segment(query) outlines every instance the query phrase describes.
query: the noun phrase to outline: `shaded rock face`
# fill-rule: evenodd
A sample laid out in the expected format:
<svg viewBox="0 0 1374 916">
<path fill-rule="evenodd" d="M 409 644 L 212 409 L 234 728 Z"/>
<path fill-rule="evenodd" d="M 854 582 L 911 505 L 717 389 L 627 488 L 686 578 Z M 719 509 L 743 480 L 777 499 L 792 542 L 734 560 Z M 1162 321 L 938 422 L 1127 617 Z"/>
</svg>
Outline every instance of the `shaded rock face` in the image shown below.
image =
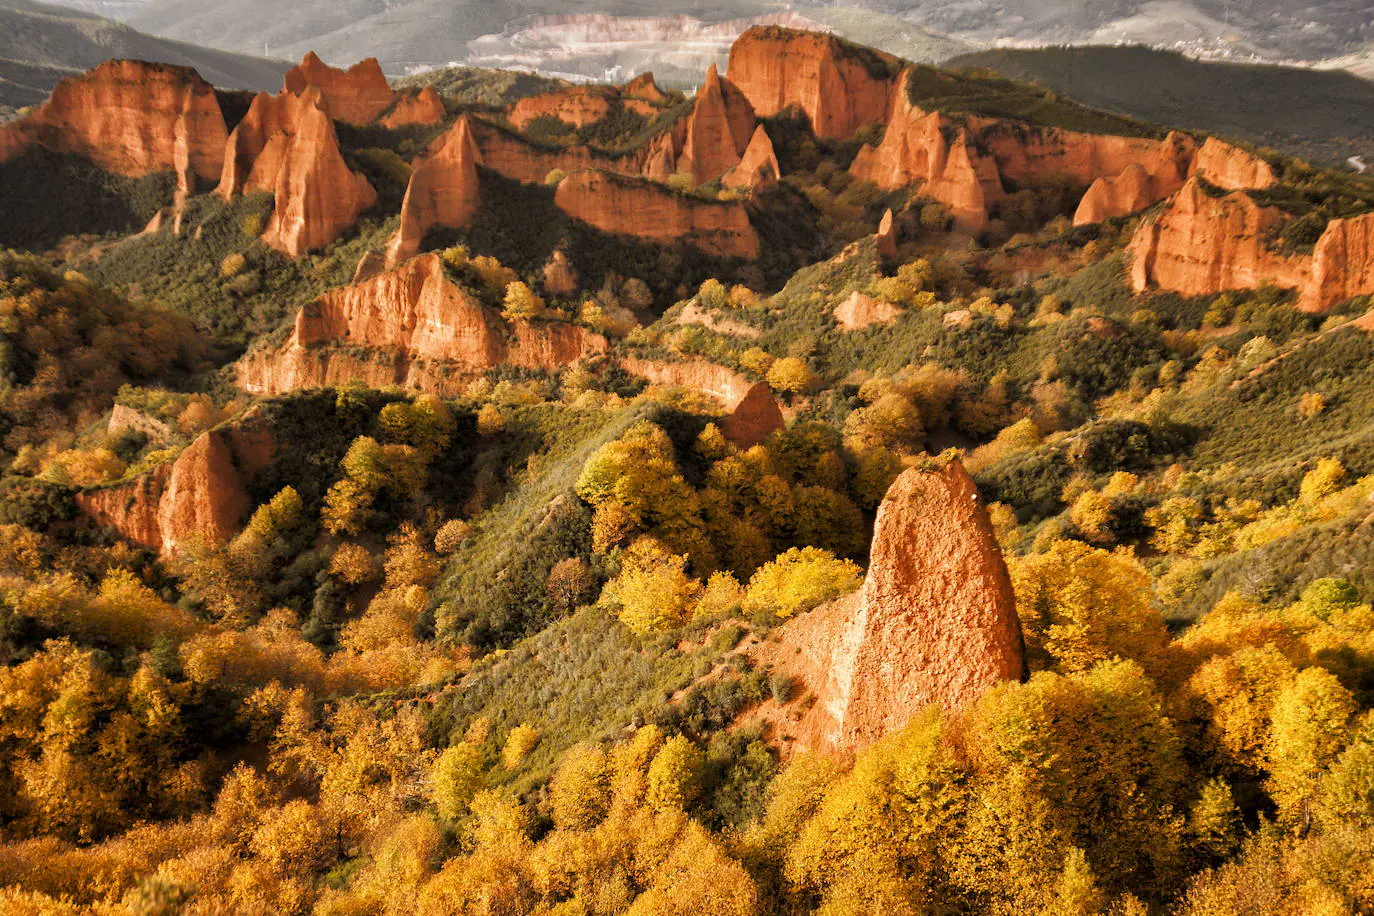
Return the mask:
<svg viewBox="0 0 1374 916">
<path fill-rule="evenodd" d="M 579 144 L 557 149 L 545 149 L 479 119 L 472 122 L 471 129 L 482 164 L 508 178 L 527 183 L 542 184 L 550 173 L 556 169 L 567 173 L 592 168 L 630 176 L 640 176 L 663 181 L 678 171 L 678 159 L 685 144 L 691 118 L 683 118 L 636 150 L 619 156 L 607 154 Z"/>
<path fill-rule="evenodd" d="M 750 222 L 745 206 L 737 201 L 713 202 L 679 195 L 659 185 L 600 171 L 587 170 L 569 175 L 560 182 L 555 193 L 555 204 L 566 214 L 606 233 L 631 236 L 666 245 L 682 242 L 714 256 L 753 259 L 759 255 L 759 237 Z"/>
<path fill-rule="evenodd" d="M 884 213 L 874 237 L 877 250 L 880 256 L 889 260 L 895 260 L 898 252 L 898 241 L 894 215 L 890 208 Z"/>
<path fill-rule="evenodd" d="M 372 387 L 401 386 L 446 395 L 456 393 L 469 378 L 504 364 L 550 370 L 605 351 L 607 344 L 601 336 L 574 325 L 552 322 L 508 324 L 448 278 L 439 255 L 429 253 L 354 286 L 331 291 L 299 313 L 291 336 L 279 348 L 251 351 L 237 365 L 238 384 L 251 393 L 269 395 L 305 388 L 325 387 L 357 379 Z"/>
<path fill-rule="evenodd" d="M 895 82 L 883 72 L 874 72 L 851 48 L 832 35 L 771 27 L 749 29 L 731 46 L 728 77 L 747 97 L 759 117 L 769 118 L 794 105 L 806 113 L 818 138 L 845 140 L 866 124 L 883 122 L 888 115 Z M 876 52 L 863 52 L 872 55 L 878 70 L 895 72 L 896 60 Z"/>
<path fill-rule="evenodd" d="M 775 432 L 785 428 L 785 420 L 780 407 L 769 386 L 763 382 L 758 382 L 749 388 L 745 395 L 728 415 L 721 420 L 720 428 L 724 437 L 740 448 L 749 448 L 763 443 Z"/>
<path fill-rule="evenodd" d="M 358 216 L 376 203 L 376 192 L 364 176 L 349 169 L 342 156 L 333 122 L 317 89 L 306 90 L 293 104 L 295 119 L 289 130 L 271 134 L 243 185 L 245 194 L 264 189 L 274 194 L 275 207 L 261 240 L 286 255 L 293 258 L 334 241 L 357 220 Z"/>
<path fill-rule="evenodd" d="M 907 470 L 892 486 L 878 511 L 868 573 L 862 591 L 790 622 L 782 629 L 779 663 L 805 680 L 817 699 L 803 722 L 802 741 L 813 750 L 855 752 L 902 728 L 920 710 L 934 703 L 949 713 L 963 709 L 997 684 L 1025 676 L 1024 647 L 1010 579 L 985 508 L 971 479 L 960 464 L 954 462 L 941 471 Z"/>
<path fill-rule="evenodd" d="M 1309 268 L 1302 258 L 1285 257 L 1269 249 L 1266 240 L 1287 218 L 1278 208 L 1262 207 L 1243 191 L 1214 198 L 1196 178 L 1189 180 L 1162 213 L 1138 227 L 1130 247 L 1132 287 L 1138 292 L 1156 286 L 1190 296 L 1210 294 L 1227 290 L 1253 288 L 1267 282 L 1289 287 L 1304 286 Z"/>
<path fill-rule="evenodd" d="M 877 324 L 890 325 L 900 316 L 901 310 L 891 303 L 874 298 L 856 290 L 843 302 L 835 307 L 833 314 L 841 329 L 848 332 L 862 330 Z"/>
<path fill-rule="evenodd" d="M 434 226 L 460 228 L 466 225 L 476 213 L 480 200 L 480 188 L 477 170 L 478 155 L 468 116 L 461 116 L 452 127 L 437 139 L 426 157 L 414 166 L 402 204 L 399 229 L 388 246 L 387 265 L 394 266 L 419 253 L 424 236 Z"/>
<path fill-rule="evenodd" d="M 308 52 L 299 64 L 286 73 L 282 92 L 300 96 L 310 87 L 319 89 L 325 100 L 332 116 L 342 121 L 361 126 L 372 123 L 396 101 L 396 95 L 390 87 L 376 58 L 369 58 L 343 70 L 326 65 L 314 52 Z"/>
<path fill-rule="evenodd" d="M 0 162 L 36 145 L 54 152 L 81 155 L 103 169 L 133 178 L 174 169 L 194 182 L 213 184 L 220 174 L 228 130 L 214 90 L 193 69 L 125 60 L 107 61 L 86 74 L 62 80 L 42 106 L 20 121 L 0 128 Z"/>
<path fill-rule="evenodd" d="M 379 122 L 384 128 L 393 129 L 410 126 L 439 124 L 445 119 L 447 112 L 439 93 L 431 86 L 426 86 L 417 92 L 400 96 Z"/>
<path fill-rule="evenodd" d="M 196 538 L 210 545 L 225 543 L 238 533 L 252 505 L 247 488 L 255 474 L 275 459 L 276 445 L 269 431 L 254 419 L 242 424 L 203 433 L 175 459 L 123 486 L 83 492 L 76 496 L 79 512 L 99 526 L 112 528 L 128 541 L 169 556 Z"/>
<path fill-rule="evenodd" d="M 774 147 L 763 124 L 758 124 L 738 164 L 723 176 L 723 185 L 733 188 L 765 186 L 775 182 L 781 177 L 781 170 Z"/>
</svg>

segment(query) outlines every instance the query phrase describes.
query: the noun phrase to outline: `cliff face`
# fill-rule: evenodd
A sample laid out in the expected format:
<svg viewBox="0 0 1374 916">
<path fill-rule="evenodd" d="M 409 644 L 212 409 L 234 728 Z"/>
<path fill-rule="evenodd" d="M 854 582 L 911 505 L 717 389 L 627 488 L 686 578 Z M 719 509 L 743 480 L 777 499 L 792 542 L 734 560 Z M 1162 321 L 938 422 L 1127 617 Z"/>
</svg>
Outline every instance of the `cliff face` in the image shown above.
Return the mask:
<svg viewBox="0 0 1374 916">
<path fill-rule="evenodd" d="M 722 433 L 735 444 L 746 448 L 758 444 L 785 425 L 781 408 L 767 385 L 762 382 L 753 382 L 740 373 L 719 364 L 700 359 L 677 361 L 648 360 L 630 356 L 619 360 L 623 369 L 656 385 L 691 389 L 712 397 L 719 401 L 727 413 L 721 422 Z"/>
<path fill-rule="evenodd" d="M 366 59 L 345 70 L 326 65 L 314 52 L 308 52 L 300 63 L 286 73 L 282 92 L 300 96 L 309 88 L 314 87 L 320 90 L 333 117 L 355 125 L 366 125 L 373 122 L 392 105 L 396 98 L 375 58 Z"/>
<path fill-rule="evenodd" d="M 610 113 L 617 93 L 613 88 L 599 86 L 574 86 L 559 91 L 526 97 L 516 102 L 511 108 L 508 115 L 510 122 L 519 130 L 524 131 L 531 122 L 541 117 L 552 116 L 575 127 L 585 127 L 599 122 Z"/>
<path fill-rule="evenodd" d="M 1269 250 L 1264 240 L 1286 220 L 1282 211 L 1260 206 L 1247 193 L 1238 192 L 1218 197 L 1210 196 L 1197 179 L 1190 179 L 1159 216 L 1140 225 L 1131 243 L 1132 284 L 1137 293 L 1154 285 L 1190 296 L 1259 286 L 1265 281 L 1296 288 L 1305 280 L 1306 266 L 1298 259 L 1287 258 Z"/>
<path fill-rule="evenodd" d="M 904 726 L 921 709 L 934 703 L 947 711 L 961 710 L 998 683 L 1024 676 L 1024 646 L 1009 576 L 976 486 L 957 462 L 938 472 L 909 469 L 895 482 L 878 510 L 868 574 L 861 592 L 790 622 L 781 631 L 777 660 L 784 671 L 801 675 L 817 699 L 803 722 L 802 742 L 813 749 L 850 752 L 867 746 Z"/>
<path fill-rule="evenodd" d="M 195 538 L 212 545 L 225 542 L 236 535 L 252 506 L 247 487 L 256 473 L 273 461 L 277 447 L 269 432 L 256 420 L 246 419 L 242 424 L 203 433 L 174 460 L 123 486 L 80 493 L 77 497 L 78 511 L 97 525 L 115 529 L 125 539 L 169 556 Z"/>
<path fill-rule="evenodd" d="M 988 203 L 1001 194 L 1001 182 L 993 164 L 973 150 L 967 130 L 938 113 L 926 113 L 908 101 L 905 74 L 895 94 L 891 115 L 882 143 L 862 148 L 851 167 L 851 175 L 885 189 L 901 188 L 916 182 L 922 182 L 922 194 L 940 202 L 948 208 L 957 226 L 965 231 L 976 232 L 988 227 Z"/>
<path fill-rule="evenodd" d="M 835 308 L 832 313 L 841 329 L 845 331 L 856 331 L 863 330 L 876 324 L 891 325 L 901 315 L 901 310 L 891 303 L 871 297 L 857 290 Z"/>
<path fill-rule="evenodd" d="M 759 117 L 771 117 L 796 104 L 808 115 L 816 135 L 824 139 L 845 140 L 866 124 L 883 122 L 888 115 L 894 84 L 887 71 L 895 72 L 895 60 L 878 52 L 860 51 L 827 34 L 773 28 L 753 28 L 743 34 L 731 48 L 728 73 L 730 80 L 745 94 Z M 872 57 L 868 62 L 860 54 Z"/>
<path fill-rule="evenodd" d="M 1090 188 L 1074 220 L 1080 224 L 1128 214 L 1160 200 L 1179 189 L 1189 173 L 1196 147 L 1191 138 L 1175 131 L 1162 140 L 1096 135 L 973 116 L 956 121 L 939 112 L 927 112 L 910 102 L 908 88 L 911 72 L 905 70 L 895 89 L 883 142 L 862 148 L 851 167 L 851 175 L 890 190 L 921 182 L 921 193 L 946 205 L 959 228 L 973 233 L 987 228 L 990 207 L 1005 196 L 1008 181 L 1023 186 L 1060 178 Z"/>
<path fill-rule="evenodd" d="M 1374 293 L 1374 213 L 1350 219 L 1336 219 L 1330 223 L 1315 247 L 1310 272 L 1298 306 L 1304 311 L 1322 313 L 1351 298 Z"/>
<path fill-rule="evenodd" d="M 606 350 L 605 338 L 574 325 L 554 323 L 516 323 L 512 334 L 504 321 L 447 278 L 440 256 L 431 254 L 409 260 L 399 267 L 347 288 L 330 291 L 299 313 L 291 336 L 280 348 L 250 352 L 238 364 L 238 383 L 251 393 L 271 395 L 297 389 L 340 384 L 356 377 L 374 388 L 398 385 L 445 394 L 454 394 L 465 380 L 503 364 L 552 370 Z"/>
<path fill-rule="evenodd" d="M 446 118 L 446 109 L 438 92 L 431 86 L 426 86 L 417 92 L 399 97 L 389 111 L 382 117 L 380 124 L 390 130 L 408 126 L 439 124 Z"/>
<path fill-rule="evenodd" d="M 263 189 L 274 194 L 274 211 L 261 240 L 292 258 L 333 241 L 356 222 L 358 216 L 376 202 L 376 193 L 363 175 L 351 171 L 343 159 L 332 120 L 318 89 L 311 88 L 288 106 L 296 119 L 288 130 L 271 134 L 255 162 L 242 188 L 246 194 Z"/>
<path fill-rule="evenodd" d="M 0 162 L 34 145 L 56 152 L 79 155 L 110 171 L 133 178 L 174 169 L 210 185 L 220 176 L 227 129 L 214 89 L 189 68 L 124 60 L 105 62 L 88 73 L 61 81 L 43 105 L 24 119 L 0 129 Z"/>
<path fill-rule="evenodd" d="M 393 266 L 419 253 L 425 233 L 435 226 L 462 227 L 473 217 L 479 204 L 480 186 L 476 167 L 478 156 L 468 117 L 464 115 L 447 131 L 437 139 L 430 153 L 413 168 L 401 209 L 399 229 L 388 246 L 387 266 Z"/>
<path fill-rule="evenodd" d="M 726 99 L 726 93 L 716 68 L 712 65 L 697 95 L 679 165 L 681 171 L 691 174 L 698 185 L 721 177 L 738 165 L 755 127 L 752 108 L 742 99 L 736 102 L 734 118 Z"/>
<path fill-rule="evenodd" d="M 560 182 L 555 193 L 555 204 L 570 216 L 609 234 L 633 236 L 666 245 L 684 242 L 710 254 L 723 257 L 756 258 L 759 252 L 759 238 L 752 226 L 744 205 L 738 202 L 710 202 L 680 195 L 658 185 L 603 172 L 587 170 L 569 175 Z"/>
<path fill-rule="evenodd" d="M 1278 183 L 1278 179 L 1272 167 L 1265 161 L 1239 148 L 1218 139 L 1209 137 L 1198 152 L 1194 167 L 1195 173 L 1217 187 L 1229 190 L 1254 189 L 1266 189 Z"/>
</svg>

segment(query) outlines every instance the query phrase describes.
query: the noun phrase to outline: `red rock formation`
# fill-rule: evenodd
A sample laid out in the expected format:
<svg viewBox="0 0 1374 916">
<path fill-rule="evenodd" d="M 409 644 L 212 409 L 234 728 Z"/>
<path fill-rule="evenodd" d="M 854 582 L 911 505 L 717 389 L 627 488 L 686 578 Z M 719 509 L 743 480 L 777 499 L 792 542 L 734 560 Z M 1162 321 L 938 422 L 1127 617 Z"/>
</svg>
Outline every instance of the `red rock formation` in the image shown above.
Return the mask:
<svg viewBox="0 0 1374 916">
<path fill-rule="evenodd" d="M 716 363 L 701 359 L 690 359 L 678 361 L 649 360 L 627 355 L 619 361 L 623 369 L 656 385 L 686 388 L 701 392 L 719 400 L 727 411 L 733 411 L 750 393 L 755 383 L 741 373 Z"/>
<path fill-rule="evenodd" d="M 327 109 L 334 118 L 356 125 L 366 125 L 373 122 L 392 105 L 396 98 L 375 58 L 369 58 L 354 65 L 346 71 L 329 66 L 312 52 L 308 52 L 300 64 L 286 72 L 282 92 L 301 96 L 310 86 L 319 89 L 327 103 Z"/>
<path fill-rule="evenodd" d="M 886 74 L 896 72 L 896 59 L 879 52 L 857 48 L 832 35 L 771 27 L 749 29 L 734 43 L 730 54 L 728 76 L 749 100 L 758 116 L 769 118 L 792 106 L 799 106 L 809 118 L 816 136 L 826 139 L 847 139 L 863 126 L 886 120 L 895 81 Z"/>
<path fill-rule="evenodd" d="M 223 159 L 223 168 L 217 193 L 226 200 L 244 191 L 250 174 L 272 137 L 278 134 L 293 132 L 301 116 L 302 102 L 301 97 L 288 93 L 273 96 L 261 92 L 252 101 L 246 114 L 229 136 Z"/>
<path fill-rule="evenodd" d="M 471 120 L 471 128 L 481 164 L 508 178 L 528 183 L 543 184 L 551 172 L 558 170 L 566 173 L 593 168 L 663 181 L 677 171 L 677 157 L 685 141 L 689 120 L 684 118 L 633 152 L 618 156 L 603 153 L 579 144 L 552 150 L 535 146 L 522 138 L 479 119 Z"/>
<path fill-rule="evenodd" d="M 652 72 L 646 72 L 634 78 L 621 88 L 621 97 L 628 99 L 636 99 L 656 105 L 666 104 L 671 98 L 658 86 Z"/>
<path fill-rule="evenodd" d="M 1209 137 L 1198 152 L 1194 164 L 1195 174 L 1216 186 L 1227 190 L 1260 189 L 1268 188 L 1278 183 L 1278 178 L 1269 164 L 1253 154 L 1213 137 Z"/>
<path fill-rule="evenodd" d="M 414 166 L 402 204 L 399 229 L 388 246 L 387 266 L 394 266 L 419 253 L 425 234 L 435 226 L 460 228 L 466 225 L 476 213 L 481 198 L 477 168 L 478 156 L 468 117 L 464 115 L 447 131 L 437 139 L 426 157 Z"/>
<path fill-rule="evenodd" d="M 894 260 L 897 256 L 897 236 L 894 217 L 892 210 L 888 208 L 882 217 L 877 231 L 874 235 L 877 250 L 880 256 L 889 260 Z"/>
<path fill-rule="evenodd" d="M 1130 245 L 1132 286 L 1138 293 L 1154 285 L 1190 296 L 1258 286 L 1266 282 L 1292 287 L 1303 286 L 1308 271 L 1303 259 L 1285 257 L 1269 249 L 1267 239 L 1287 219 L 1280 209 L 1259 206 L 1249 195 L 1241 191 L 1213 198 L 1197 179 L 1190 179 L 1174 197 L 1169 207 L 1155 218 L 1140 225 Z"/>
<path fill-rule="evenodd" d="M 968 706 L 994 685 L 1024 676 L 1024 648 L 1010 580 L 984 505 L 962 465 L 953 462 L 940 472 L 909 469 L 892 486 L 878 511 L 868 573 L 861 592 L 784 625 L 774 663 L 785 672 L 799 674 L 817 698 L 803 723 L 803 743 L 814 749 L 852 753 L 903 727 L 915 714 L 931 704 L 953 713 Z"/>
<path fill-rule="evenodd" d="M 104 169 L 133 178 L 174 169 L 206 183 L 214 183 L 221 170 L 227 129 L 214 89 L 189 68 L 112 59 L 85 74 L 62 80 L 42 106 L 20 121 L 0 129 L 0 162 L 32 146 L 82 156 Z"/>
<path fill-rule="evenodd" d="M 1135 213 L 1151 206 L 1160 198 L 1156 196 L 1151 176 L 1140 163 L 1132 163 L 1119 175 L 1112 178 L 1101 178 L 1094 182 L 1081 200 L 1073 221 L 1075 226 L 1087 225 Z"/>
<path fill-rule="evenodd" d="M 386 128 L 393 129 L 409 126 L 424 126 L 442 123 L 447 115 L 446 108 L 438 92 L 431 86 L 426 86 L 416 93 L 406 94 L 397 98 L 392 108 L 382 117 L 380 124 Z"/>
<path fill-rule="evenodd" d="M 752 137 L 739 163 L 723 177 L 723 185 L 734 188 L 763 186 L 777 181 L 781 175 L 781 169 L 776 156 L 775 150 L 763 124 L 759 124 L 755 129 Z"/>
<path fill-rule="evenodd" d="M 856 290 L 843 302 L 834 308 L 833 314 L 841 329 L 848 332 L 862 330 L 876 324 L 891 325 L 901 314 L 901 310 L 891 303 L 871 297 Z"/>
<path fill-rule="evenodd" d="M 353 286 L 330 291 L 298 314 L 292 335 L 279 348 L 253 350 L 237 364 L 238 384 L 252 393 L 270 395 L 297 389 L 336 385 L 357 378 L 372 387 L 399 385 L 447 395 L 455 393 L 467 379 L 503 364 L 552 370 L 606 350 L 605 339 L 580 327 L 556 322 L 516 323 L 513 337 L 505 321 L 447 278 L 440 256 L 429 254 L 406 261 L 402 266 Z"/>
<path fill-rule="evenodd" d="M 785 428 L 785 422 L 780 406 L 768 385 L 762 381 L 752 386 L 730 413 L 721 420 L 720 428 L 725 438 L 740 448 L 750 448 L 767 440 L 774 432 Z"/>
<path fill-rule="evenodd" d="M 749 142 L 742 137 L 753 134 L 752 111 L 747 112 L 749 116 L 747 132 L 737 139 L 720 77 L 713 64 L 697 95 L 679 165 L 681 171 L 692 175 L 695 182 L 700 185 L 721 177 L 741 163 L 741 153 Z M 743 129 L 745 122 L 741 121 L 738 126 Z"/>
<path fill-rule="evenodd" d="M 376 193 L 363 175 L 350 171 L 343 159 L 333 124 L 318 90 L 313 88 L 285 106 L 292 109 L 296 119 L 289 130 L 271 134 L 243 185 L 245 194 L 260 190 L 272 191 L 275 202 L 274 211 L 261 240 L 292 258 L 333 241 L 355 222 L 358 216 L 376 202 Z"/>
<path fill-rule="evenodd" d="M 548 294 L 565 298 L 573 298 L 580 292 L 581 286 L 579 276 L 564 250 L 560 249 L 553 253 L 542 269 L 544 288 Z"/>
<path fill-rule="evenodd" d="M 888 190 L 922 182 L 921 194 L 944 204 L 949 209 L 957 227 L 975 233 L 988 227 L 988 203 L 1002 194 L 1001 183 L 994 164 L 973 150 L 967 131 L 939 113 L 926 113 L 910 103 L 906 89 L 908 75 L 904 74 L 894 97 L 892 113 L 883 141 L 876 146 L 864 146 L 851 166 L 851 174 Z"/>
<path fill-rule="evenodd" d="M 746 208 L 737 201 L 722 202 L 706 201 L 677 194 L 656 184 L 599 171 L 588 170 L 569 175 L 560 182 L 555 193 L 555 203 L 565 213 L 606 233 L 631 236 L 662 244 L 686 243 L 714 256 L 753 259 L 759 254 L 759 237 L 751 225 Z"/>
<path fill-rule="evenodd" d="M 1331 220 L 1315 247 L 1309 276 L 1304 286 L 1298 307 L 1307 312 L 1322 313 L 1353 297 L 1374 294 L 1374 214 L 1366 214 L 1355 218 Z"/>
<path fill-rule="evenodd" d="M 212 545 L 226 542 L 238 532 L 252 505 L 247 488 L 253 476 L 275 458 L 276 445 L 269 431 L 254 420 L 247 418 L 238 425 L 203 433 L 175 459 L 129 483 L 116 487 L 78 493 L 76 502 L 81 513 L 97 525 L 113 528 L 125 539 L 168 556 L 195 538 Z"/>
<path fill-rule="evenodd" d="M 566 88 L 521 99 L 511 107 L 508 116 L 511 124 L 521 131 L 525 130 L 531 122 L 541 117 L 552 116 L 563 122 L 578 128 L 598 123 L 610 114 L 617 96 L 616 89 L 603 86 L 572 86 Z"/>
</svg>

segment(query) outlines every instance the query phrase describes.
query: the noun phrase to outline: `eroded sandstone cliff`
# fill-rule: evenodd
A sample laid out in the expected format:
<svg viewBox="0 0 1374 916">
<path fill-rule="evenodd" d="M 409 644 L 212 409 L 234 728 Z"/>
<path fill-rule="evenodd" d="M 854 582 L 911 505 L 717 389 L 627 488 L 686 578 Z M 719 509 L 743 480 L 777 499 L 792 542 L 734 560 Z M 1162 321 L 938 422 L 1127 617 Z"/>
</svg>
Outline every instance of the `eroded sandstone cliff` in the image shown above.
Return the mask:
<svg viewBox="0 0 1374 916">
<path fill-rule="evenodd" d="M 516 322 L 513 327 L 450 279 L 438 254 L 427 254 L 353 286 L 331 291 L 299 312 L 291 335 L 281 346 L 250 351 L 237 365 L 238 384 L 252 393 L 268 395 L 359 380 L 373 387 L 401 386 L 447 395 L 456 393 L 466 380 L 502 365 L 551 370 L 605 351 L 606 339 L 575 325 L 559 322 Z"/>
<path fill-rule="evenodd" d="M 362 61 L 345 70 L 326 65 L 313 51 L 307 53 L 300 63 L 285 74 L 282 92 L 299 96 L 312 87 L 320 90 L 333 117 L 355 125 L 366 125 L 372 123 L 396 101 L 396 95 L 389 85 L 377 60 L 373 57 Z"/>
<path fill-rule="evenodd" d="M 752 259 L 758 256 L 760 243 L 744 205 L 737 201 L 708 201 L 676 193 L 658 184 L 595 170 L 588 170 L 570 174 L 558 183 L 554 203 L 566 214 L 606 233 L 631 236 L 662 244 L 685 243 L 714 256 Z"/>
<path fill-rule="evenodd" d="M 63 79 L 42 106 L 20 121 L 0 128 L 0 162 L 34 145 L 59 153 L 78 155 L 111 172 L 133 177 L 178 169 L 178 147 L 183 170 L 198 182 L 213 184 L 220 175 L 228 129 L 214 89 L 190 68 L 125 60 L 111 60 L 82 75 Z"/>
<path fill-rule="evenodd" d="M 439 93 L 431 86 L 425 86 L 417 92 L 404 94 L 396 99 L 395 103 L 378 122 L 384 127 L 394 129 L 410 126 L 439 124 L 445 119 L 447 112 Z"/>
<path fill-rule="evenodd" d="M 226 542 L 238 533 L 252 505 L 247 489 L 257 472 L 271 463 L 276 453 L 276 441 L 259 416 L 251 415 L 236 424 L 203 433 L 175 459 L 123 485 L 78 493 L 78 510 L 94 524 L 116 530 L 126 540 L 169 556 L 195 539 L 212 546 Z"/>
<path fill-rule="evenodd" d="M 419 253 L 426 232 L 437 226 L 460 228 L 466 225 L 476 212 L 480 201 L 480 185 L 477 171 L 478 155 L 468 116 L 464 115 L 447 131 L 437 139 L 426 156 L 414 165 L 402 205 L 399 228 L 388 246 L 386 266 L 394 266 Z"/>
<path fill-rule="evenodd" d="M 771 117 L 794 105 L 805 111 L 817 136 L 834 140 L 847 139 L 864 125 L 883 122 L 887 117 L 894 88 L 893 76 L 897 71 L 897 60 L 879 52 L 855 47 L 833 35 L 774 27 L 757 27 L 744 32 L 731 48 L 728 72 L 729 79 L 745 94 L 759 117 Z"/>
</svg>

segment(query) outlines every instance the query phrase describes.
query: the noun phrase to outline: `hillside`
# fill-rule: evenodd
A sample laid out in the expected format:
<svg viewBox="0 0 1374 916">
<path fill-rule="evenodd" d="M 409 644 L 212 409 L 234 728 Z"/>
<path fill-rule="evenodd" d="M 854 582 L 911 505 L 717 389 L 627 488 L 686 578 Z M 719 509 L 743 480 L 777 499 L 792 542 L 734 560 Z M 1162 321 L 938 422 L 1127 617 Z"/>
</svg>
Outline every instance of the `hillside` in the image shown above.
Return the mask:
<svg viewBox="0 0 1374 916">
<path fill-rule="evenodd" d="M 376 57 L 342 68 L 305 53 L 270 95 L 221 91 L 189 67 L 121 58 L 73 76 L 0 132 L 0 911 L 18 916 L 143 916 L 188 913 L 432 916 L 833 916 L 850 913 L 1104 916 L 1355 913 L 1374 907 L 1374 179 L 1206 133 L 1153 123 L 986 71 L 939 69 L 826 33 L 769 24 L 747 28 L 686 95 L 645 74 L 597 84 L 455 65 L 390 82 Z"/>
<path fill-rule="evenodd" d="M 1177 54 L 1137 47 L 1086 47 L 1082 48 L 1003 49 L 978 52 L 949 60 L 949 66 L 992 70 L 1010 78 L 1036 83 L 1087 104 L 1161 124 L 1233 137 L 1319 162 L 1339 164 L 1352 155 L 1374 155 L 1374 83 L 1342 72 L 1270 66 L 1199 62 Z"/>
<path fill-rule="evenodd" d="M 196 68 L 207 80 L 225 89 L 276 90 L 288 66 L 283 62 L 222 51 L 147 35 L 126 25 L 70 9 L 21 0 L 0 0 L 0 104 L 15 107 L 40 103 L 61 77 L 87 70 L 112 57 L 151 60 Z"/>
</svg>

